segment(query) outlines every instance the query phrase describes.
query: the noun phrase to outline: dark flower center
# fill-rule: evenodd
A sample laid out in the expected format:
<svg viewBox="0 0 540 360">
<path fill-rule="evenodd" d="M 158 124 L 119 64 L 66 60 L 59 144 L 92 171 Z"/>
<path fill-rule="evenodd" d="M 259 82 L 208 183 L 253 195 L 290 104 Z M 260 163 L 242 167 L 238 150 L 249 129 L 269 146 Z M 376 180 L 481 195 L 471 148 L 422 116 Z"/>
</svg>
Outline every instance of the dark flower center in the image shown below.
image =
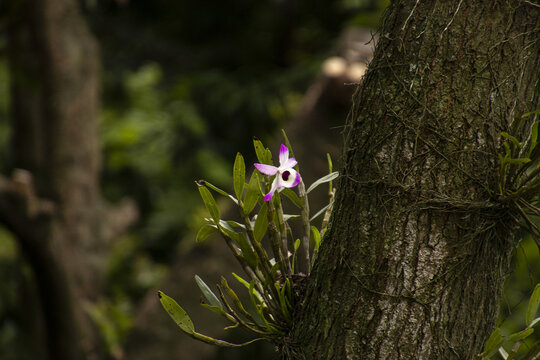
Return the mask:
<svg viewBox="0 0 540 360">
<path fill-rule="evenodd" d="M 283 177 L 281 178 L 285 181 L 288 181 L 289 175 L 290 177 L 290 172 L 288 171 L 284 171 L 281 176 Z"/>
</svg>

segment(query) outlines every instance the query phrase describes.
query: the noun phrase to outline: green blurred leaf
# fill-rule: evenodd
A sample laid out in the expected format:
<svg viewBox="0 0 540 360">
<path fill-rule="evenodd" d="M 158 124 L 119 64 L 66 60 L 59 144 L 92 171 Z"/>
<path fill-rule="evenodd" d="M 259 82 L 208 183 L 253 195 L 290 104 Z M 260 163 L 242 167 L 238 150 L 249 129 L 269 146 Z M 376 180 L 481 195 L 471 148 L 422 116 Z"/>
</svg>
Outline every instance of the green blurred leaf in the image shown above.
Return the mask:
<svg viewBox="0 0 540 360">
<path fill-rule="evenodd" d="M 293 247 L 295 252 L 297 251 L 300 245 L 300 239 L 298 239 L 294 242 Z"/>
<path fill-rule="evenodd" d="M 531 132 L 531 142 L 530 147 L 528 153 L 529 158 L 530 156 L 536 147 L 537 143 L 538 135 L 538 128 L 540 121 L 539 123 L 538 121 L 534 123 Z"/>
<path fill-rule="evenodd" d="M 318 250 L 320 246 L 321 238 L 320 232 L 319 231 L 315 226 L 311 226 L 311 231 L 312 235 L 311 239 L 313 239 L 314 243 L 314 248 Z"/>
<path fill-rule="evenodd" d="M 233 178 L 234 188 L 237 198 L 241 199 L 243 192 L 245 181 L 245 163 L 242 155 L 238 152 L 234 163 L 233 170 Z"/>
<path fill-rule="evenodd" d="M 213 306 L 209 304 L 202 303 L 201 306 L 202 306 L 220 315 L 226 315 L 225 311 L 220 307 Z"/>
<path fill-rule="evenodd" d="M 501 136 L 509 140 L 518 148 L 522 145 L 521 144 L 518 139 L 511 135 L 506 132 L 501 132 Z"/>
<path fill-rule="evenodd" d="M 310 221 L 312 221 L 317 218 L 317 217 L 321 215 L 328 209 L 331 204 L 328 204 L 321 209 L 314 215 L 310 218 Z"/>
<path fill-rule="evenodd" d="M 528 329 L 525 329 L 516 333 L 514 333 L 508 336 L 506 340 L 512 342 L 516 342 L 524 339 L 530 335 L 534 332 L 534 329 L 530 328 L 526 328 Z"/>
<path fill-rule="evenodd" d="M 258 256 L 257 256 L 249 242 L 248 238 L 247 237 L 243 232 L 239 238 L 238 238 L 237 242 L 239 246 L 242 251 L 243 256 L 246 261 L 252 268 L 256 268 L 259 262 Z"/>
<path fill-rule="evenodd" d="M 266 202 L 265 202 L 261 207 L 257 216 L 254 227 L 254 235 L 256 242 L 260 242 L 264 236 L 266 232 L 268 227 L 268 223 L 267 208 L 268 206 Z"/>
<path fill-rule="evenodd" d="M 339 172 L 336 171 L 324 176 L 316 181 L 307 189 L 306 194 L 308 194 L 314 189 L 321 184 L 329 182 L 335 179 L 339 176 Z"/>
<path fill-rule="evenodd" d="M 181 329 L 186 333 L 191 335 L 195 333 L 194 328 L 192 321 L 185 311 L 181 308 L 175 300 L 169 297 L 162 292 L 158 290 L 158 295 L 163 308 L 167 311 L 170 316 Z"/>
<path fill-rule="evenodd" d="M 528 163 L 532 160 L 528 158 L 518 158 L 516 159 L 507 159 L 506 162 L 510 164 L 521 165 Z"/>
<path fill-rule="evenodd" d="M 197 184 L 201 196 L 205 205 L 214 221 L 215 224 L 218 224 L 220 219 L 220 213 L 216 203 L 215 200 L 210 192 L 205 186 L 198 184 Z"/>
<path fill-rule="evenodd" d="M 536 114 L 540 114 L 540 109 L 537 109 L 537 110 L 526 113 L 522 115 L 522 118 L 528 117 L 528 116 Z"/>
<path fill-rule="evenodd" d="M 258 176 L 257 171 L 254 171 L 247 186 L 246 194 L 244 200 L 244 214 L 248 215 L 253 209 L 257 203 L 262 194 L 260 190 Z"/>
<path fill-rule="evenodd" d="M 280 193 L 284 195 L 291 200 L 293 204 L 297 206 L 299 209 L 303 208 L 303 202 L 296 193 L 289 188 L 283 188 Z"/>
<path fill-rule="evenodd" d="M 538 318 L 533 319 L 529 325 L 527 326 L 531 328 L 535 326 L 536 324 L 540 323 L 540 317 L 536 317 Z"/>
<path fill-rule="evenodd" d="M 503 339 L 500 333 L 500 329 L 496 328 L 495 330 L 490 336 L 487 341 L 485 345 L 484 352 L 481 354 L 483 358 L 484 357 L 488 358 L 497 352 L 499 347 L 503 341 Z"/>
<path fill-rule="evenodd" d="M 205 240 L 211 235 L 217 231 L 217 227 L 214 225 L 206 224 L 201 227 L 196 236 L 196 242 L 201 242 Z"/>
<path fill-rule="evenodd" d="M 217 297 L 202 279 L 197 275 L 195 275 L 195 279 L 198 286 L 202 293 L 211 306 L 218 307 L 222 309 L 222 305 L 218 298 Z"/>
<path fill-rule="evenodd" d="M 529 326 L 532 322 L 538 310 L 540 303 L 540 283 L 538 283 L 535 287 L 534 291 L 533 292 L 529 301 L 526 313 L 526 325 Z"/>
</svg>

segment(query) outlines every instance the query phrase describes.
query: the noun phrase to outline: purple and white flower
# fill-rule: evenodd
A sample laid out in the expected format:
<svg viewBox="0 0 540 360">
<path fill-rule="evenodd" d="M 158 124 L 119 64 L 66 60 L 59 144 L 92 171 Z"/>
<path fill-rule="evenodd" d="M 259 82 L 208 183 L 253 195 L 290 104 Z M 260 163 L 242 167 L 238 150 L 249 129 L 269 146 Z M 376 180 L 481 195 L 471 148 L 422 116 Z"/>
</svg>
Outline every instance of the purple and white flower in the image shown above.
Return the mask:
<svg viewBox="0 0 540 360">
<path fill-rule="evenodd" d="M 287 188 L 291 188 L 299 184 L 301 180 L 299 173 L 292 168 L 298 163 L 294 158 L 289 158 L 289 150 L 285 145 L 281 144 L 279 156 L 280 167 L 276 167 L 271 165 L 256 163 L 253 165 L 262 173 L 271 176 L 276 175 L 272 183 L 270 192 L 265 195 L 264 200 L 269 201 L 277 190 L 285 187 Z"/>
</svg>

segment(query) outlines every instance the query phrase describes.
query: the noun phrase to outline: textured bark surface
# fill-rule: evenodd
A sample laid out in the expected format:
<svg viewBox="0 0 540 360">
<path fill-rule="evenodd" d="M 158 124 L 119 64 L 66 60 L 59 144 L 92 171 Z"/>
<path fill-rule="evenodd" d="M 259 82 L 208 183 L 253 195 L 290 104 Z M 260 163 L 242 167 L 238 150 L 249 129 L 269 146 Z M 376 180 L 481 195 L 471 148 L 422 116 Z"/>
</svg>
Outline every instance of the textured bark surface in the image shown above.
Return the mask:
<svg viewBox="0 0 540 360">
<path fill-rule="evenodd" d="M 289 346 L 284 348 L 284 357 L 290 359 L 470 359 L 478 352 L 494 327 L 504 278 L 509 265 L 509 254 L 517 240 L 515 224 L 510 215 L 513 209 L 497 201 L 497 156 L 501 146 L 500 131 L 506 131 L 522 138 L 532 124 L 515 121 L 524 113 L 536 109 L 539 98 L 539 42 L 540 10 L 524 1 L 394 1 L 389 7 L 373 60 L 355 98 L 355 105 L 348 123 L 342 176 L 339 184 L 332 221 L 310 280 L 303 306 L 297 315 Z"/>
</svg>

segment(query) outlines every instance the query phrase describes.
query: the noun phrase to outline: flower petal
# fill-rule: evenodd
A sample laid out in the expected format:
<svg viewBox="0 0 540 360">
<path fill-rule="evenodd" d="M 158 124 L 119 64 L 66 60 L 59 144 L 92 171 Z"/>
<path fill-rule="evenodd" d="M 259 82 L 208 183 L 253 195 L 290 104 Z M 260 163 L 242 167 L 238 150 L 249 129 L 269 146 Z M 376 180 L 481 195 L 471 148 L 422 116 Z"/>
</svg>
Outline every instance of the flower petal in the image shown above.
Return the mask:
<svg viewBox="0 0 540 360">
<path fill-rule="evenodd" d="M 284 164 L 280 166 L 280 170 L 286 170 L 294 167 L 297 163 L 298 162 L 294 159 L 296 158 L 290 158 L 286 160 Z"/>
<path fill-rule="evenodd" d="M 296 173 L 296 176 L 294 181 L 291 187 L 295 187 L 296 186 L 300 183 L 301 179 L 300 175 L 297 171 Z"/>
<path fill-rule="evenodd" d="M 289 151 L 287 147 L 283 144 L 281 144 L 279 155 L 279 159 L 280 167 L 283 167 L 289 157 Z"/>
<path fill-rule="evenodd" d="M 274 175 L 277 173 L 278 169 L 277 167 L 270 165 L 255 163 L 254 166 L 262 173 L 268 175 Z"/>
<path fill-rule="evenodd" d="M 279 176 L 278 174 L 274 180 L 272 184 L 270 192 L 265 195 L 264 200 L 264 201 L 268 201 L 271 200 L 271 199 L 278 187 L 279 179 L 278 181 Z"/>
</svg>

